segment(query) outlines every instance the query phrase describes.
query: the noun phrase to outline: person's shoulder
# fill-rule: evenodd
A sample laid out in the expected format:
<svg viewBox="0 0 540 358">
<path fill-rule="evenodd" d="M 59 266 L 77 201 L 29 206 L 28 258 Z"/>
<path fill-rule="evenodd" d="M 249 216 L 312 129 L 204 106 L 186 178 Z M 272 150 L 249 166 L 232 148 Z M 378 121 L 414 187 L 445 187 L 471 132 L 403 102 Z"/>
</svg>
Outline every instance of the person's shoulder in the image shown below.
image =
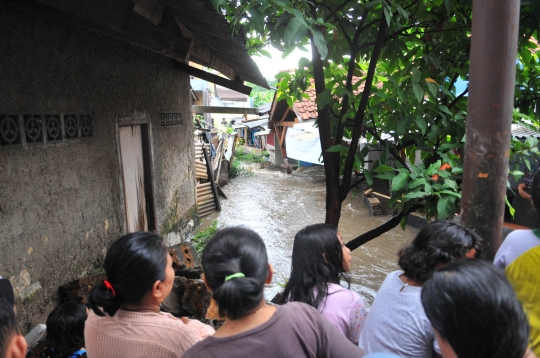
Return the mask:
<svg viewBox="0 0 540 358">
<path fill-rule="evenodd" d="M 355 302 L 362 299 L 361 298 L 359 294 L 338 284 L 330 283 L 328 286 L 328 291 L 329 299 L 333 299 L 349 301 L 354 302 Z"/>
</svg>

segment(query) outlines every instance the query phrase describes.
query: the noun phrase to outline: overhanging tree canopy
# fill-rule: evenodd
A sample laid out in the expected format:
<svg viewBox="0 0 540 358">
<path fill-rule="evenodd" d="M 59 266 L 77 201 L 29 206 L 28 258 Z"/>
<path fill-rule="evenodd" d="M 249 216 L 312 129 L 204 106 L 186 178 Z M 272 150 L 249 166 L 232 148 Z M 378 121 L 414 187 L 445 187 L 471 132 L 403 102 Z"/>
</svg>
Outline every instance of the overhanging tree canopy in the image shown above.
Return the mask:
<svg viewBox="0 0 540 358">
<path fill-rule="evenodd" d="M 326 222 L 338 226 L 342 204 L 350 190 L 358 183 L 354 175 L 370 184 L 374 178 L 390 180 L 392 196 L 389 204 L 398 212 L 390 221 L 347 244 L 352 249 L 405 221 L 411 211 L 421 211 L 428 217 L 451 218 L 459 207 L 466 111 L 468 89 L 456 90 L 457 81 L 468 82 L 472 2 L 461 0 L 377 0 L 367 1 L 328 0 L 322 1 L 292 0 L 212 0 L 214 4 L 246 38 L 249 51 L 264 53 L 264 46 L 268 43 L 287 54 L 296 48 L 312 47 L 312 59 L 302 59 L 293 77 L 284 73 L 279 75 L 278 96 L 287 100 L 291 106 L 313 80 L 316 89 L 319 114 L 318 122 L 326 174 Z M 522 0 L 515 100 L 515 120 L 533 128 L 537 127 L 540 110 L 540 65 L 537 39 L 540 16 L 540 6 L 537 2 Z M 383 150 L 380 158 L 369 171 L 363 167 L 368 148 L 358 151 L 358 141 L 362 137 L 372 144 L 380 144 Z M 538 154 L 536 139 L 531 138 L 524 142 L 513 141 L 513 149 L 519 153 Z M 342 144 L 344 138 L 350 139 L 350 146 Z M 519 176 L 521 172 L 513 168 L 512 173 Z M 363 89 L 359 95 L 355 95 L 361 85 Z M 361 81 L 353 81 L 354 76 L 360 77 Z"/>
</svg>

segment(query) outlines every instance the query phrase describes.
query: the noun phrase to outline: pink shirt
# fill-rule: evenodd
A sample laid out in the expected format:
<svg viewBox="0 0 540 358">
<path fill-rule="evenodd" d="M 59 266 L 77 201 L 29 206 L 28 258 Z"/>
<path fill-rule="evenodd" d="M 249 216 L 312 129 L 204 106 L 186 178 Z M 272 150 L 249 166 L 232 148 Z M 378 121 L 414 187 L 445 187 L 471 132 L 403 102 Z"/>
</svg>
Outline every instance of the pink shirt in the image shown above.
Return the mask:
<svg viewBox="0 0 540 358">
<path fill-rule="evenodd" d="M 177 318 L 167 313 L 159 312 L 134 312 L 119 309 L 113 317 L 108 316 L 102 317 L 97 315 L 91 310 L 85 324 L 85 344 L 88 358 L 138 358 L 179 358 L 189 348 L 202 339 L 214 333 L 214 329 L 198 321 Z"/>
</svg>

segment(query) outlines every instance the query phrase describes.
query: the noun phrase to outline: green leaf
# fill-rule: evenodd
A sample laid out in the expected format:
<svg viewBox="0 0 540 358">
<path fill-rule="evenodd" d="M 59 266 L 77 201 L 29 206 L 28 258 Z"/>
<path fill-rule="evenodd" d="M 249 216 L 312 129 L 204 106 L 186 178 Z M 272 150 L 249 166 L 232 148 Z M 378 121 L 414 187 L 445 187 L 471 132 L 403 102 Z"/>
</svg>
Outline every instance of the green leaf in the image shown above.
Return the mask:
<svg viewBox="0 0 540 358">
<path fill-rule="evenodd" d="M 451 16 L 453 12 L 454 5 L 454 1 L 456 0 L 445 0 L 446 8 L 448 16 Z"/>
<path fill-rule="evenodd" d="M 404 195 L 403 199 L 406 200 L 414 199 L 418 198 L 422 198 L 428 196 L 429 194 L 425 192 L 421 191 L 417 191 L 413 192 L 410 192 Z"/>
<path fill-rule="evenodd" d="M 373 184 L 373 176 L 370 170 L 364 170 L 363 173 L 367 183 L 370 188 Z"/>
<path fill-rule="evenodd" d="M 386 6 L 384 6 L 384 13 L 388 26 L 390 26 L 391 22 L 392 14 L 391 10 Z"/>
<path fill-rule="evenodd" d="M 411 79 L 413 84 L 418 84 L 420 83 L 421 73 L 417 68 L 413 67 L 412 70 L 412 75 Z"/>
<path fill-rule="evenodd" d="M 349 149 L 350 148 L 341 144 L 336 144 L 327 149 L 327 152 L 333 153 L 340 152 L 348 151 Z"/>
<path fill-rule="evenodd" d="M 417 114 L 416 117 L 416 122 L 417 126 L 421 129 L 422 136 L 423 134 L 424 136 L 427 131 L 427 124 L 424 118 L 419 114 Z"/>
<path fill-rule="evenodd" d="M 451 113 L 450 111 L 446 105 L 438 105 L 439 110 L 441 110 L 441 111 L 450 115 L 452 115 L 452 111 Z"/>
<path fill-rule="evenodd" d="M 307 28 L 304 20 L 298 17 L 294 17 L 288 24 L 284 34 L 284 38 L 287 43 L 292 44 L 300 41 L 306 36 Z"/>
<path fill-rule="evenodd" d="M 507 196 L 506 196 L 505 200 L 507 207 L 508 205 L 509 211 L 511 216 L 514 217 L 515 213 L 516 210 L 513 207 L 510 203 Z"/>
<path fill-rule="evenodd" d="M 408 181 L 409 181 L 410 175 L 407 173 L 400 173 L 400 174 L 393 178 L 392 181 L 391 190 L 392 192 L 396 192 L 403 188 Z"/>
<path fill-rule="evenodd" d="M 211 0 L 212 5 L 213 5 L 217 10 L 218 6 L 222 5 L 225 1 L 226 0 Z"/>
<path fill-rule="evenodd" d="M 442 190 L 434 194 L 445 194 L 459 198 L 461 198 L 461 194 L 459 193 L 447 190 Z"/>
<path fill-rule="evenodd" d="M 445 179 L 444 183 L 442 188 L 444 189 L 449 188 L 453 189 L 455 191 L 459 190 L 458 189 L 457 183 L 453 180 L 449 179 Z"/>
<path fill-rule="evenodd" d="M 438 211 L 437 217 L 439 220 L 443 220 L 448 218 L 454 214 L 453 211 L 453 201 L 450 199 L 453 197 L 446 195 L 440 197 L 437 203 L 437 213 Z"/>
<path fill-rule="evenodd" d="M 312 29 L 311 32 L 312 32 L 313 40 L 321 57 L 321 60 L 325 60 L 328 54 L 328 50 L 326 41 L 324 38 L 323 34 L 317 29 Z"/>
<path fill-rule="evenodd" d="M 413 189 L 421 185 L 423 185 L 427 183 L 426 179 L 422 177 L 414 179 L 409 183 L 408 187 L 409 189 Z"/>
<path fill-rule="evenodd" d="M 424 90 L 419 84 L 413 83 L 413 91 L 415 96 L 418 101 L 418 102 L 422 102 L 422 101 L 424 97 Z"/>
<path fill-rule="evenodd" d="M 430 176 L 436 174 L 439 169 L 441 166 L 441 162 L 439 159 L 438 161 L 430 165 L 428 169 L 427 170 L 427 175 Z"/>
<path fill-rule="evenodd" d="M 261 49 L 260 48 L 259 53 L 266 57 L 271 58 L 273 57 L 271 55 L 267 50 Z"/>
<path fill-rule="evenodd" d="M 378 167 L 373 170 L 373 172 L 378 173 L 390 172 L 394 171 L 394 168 L 391 167 L 386 165 L 379 165 Z"/>
<path fill-rule="evenodd" d="M 400 221 L 400 225 L 403 231 L 404 230 L 406 229 L 406 226 L 408 222 L 408 215 L 404 215 Z"/>
<path fill-rule="evenodd" d="M 320 110 L 327 106 L 330 102 L 332 98 L 332 94 L 329 88 L 325 88 L 325 89 L 321 94 L 317 95 L 316 102 L 317 100 L 318 109 Z"/>
</svg>

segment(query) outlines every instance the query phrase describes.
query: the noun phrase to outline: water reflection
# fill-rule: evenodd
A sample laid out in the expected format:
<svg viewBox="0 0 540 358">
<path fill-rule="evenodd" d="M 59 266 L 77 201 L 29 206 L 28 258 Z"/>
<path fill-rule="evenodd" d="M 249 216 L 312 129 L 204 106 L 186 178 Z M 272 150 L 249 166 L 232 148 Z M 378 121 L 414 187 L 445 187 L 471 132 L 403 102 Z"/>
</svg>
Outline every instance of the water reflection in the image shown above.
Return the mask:
<svg viewBox="0 0 540 358">
<path fill-rule="evenodd" d="M 324 172 L 321 167 L 313 167 L 291 175 L 273 170 L 255 170 L 255 176 L 236 178 L 223 188 L 229 199 L 221 199 L 222 211 L 204 218 L 200 227 L 204 228 L 214 220 L 218 220 L 219 227 L 239 225 L 244 225 L 257 231 L 265 241 L 268 250 L 269 260 L 273 265 L 275 271 L 274 282 L 266 288 L 265 295 L 267 299 L 273 298 L 276 293 L 280 292 L 283 284 L 289 275 L 293 240 L 297 231 L 310 224 L 324 222 L 325 212 L 325 193 Z M 351 265 L 351 288 L 362 296 L 368 306 L 370 306 L 377 290 L 387 274 L 397 268 L 397 251 L 412 240 L 419 230 L 410 227 L 403 231 L 399 226 L 378 238 L 353 251 L 353 261 Z M 352 193 L 344 203 L 339 228 L 345 242 L 363 233 L 389 220 L 387 216 L 371 216 L 368 210 L 358 197 L 353 199 Z"/>
</svg>

